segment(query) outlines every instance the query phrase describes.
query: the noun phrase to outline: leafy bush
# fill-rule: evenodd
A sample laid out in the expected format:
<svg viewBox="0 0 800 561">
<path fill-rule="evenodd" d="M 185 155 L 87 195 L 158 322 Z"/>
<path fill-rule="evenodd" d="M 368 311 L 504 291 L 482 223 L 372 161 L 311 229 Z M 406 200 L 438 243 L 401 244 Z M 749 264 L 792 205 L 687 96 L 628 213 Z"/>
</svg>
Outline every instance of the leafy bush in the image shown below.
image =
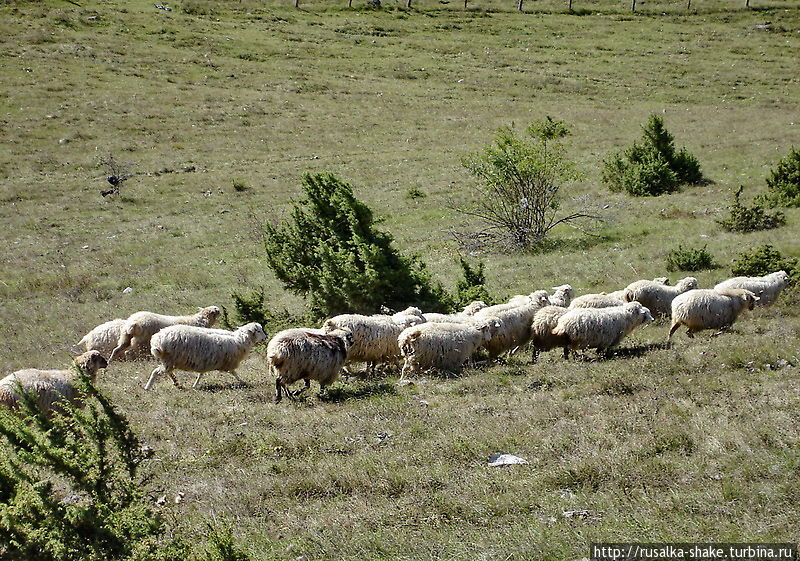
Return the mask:
<svg viewBox="0 0 800 561">
<path fill-rule="evenodd" d="M 662 119 L 656 115 L 651 115 L 643 129 L 643 138 L 624 151 L 613 155 L 604 162 L 603 180 L 614 191 L 625 191 L 634 196 L 655 196 L 676 191 L 683 184 L 698 184 L 704 181 L 698 160 L 684 148 L 675 151 L 673 135 L 666 130 Z"/>
<path fill-rule="evenodd" d="M 265 244 L 268 265 L 287 289 L 308 298 L 311 310 L 324 316 L 347 312 L 377 312 L 381 305 L 398 310 L 413 305 L 432 310 L 447 311 L 452 301 L 439 283 L 433 283 L 424 265 L 418 258 L 402 256 L 393 246 L 393 236 L 377 229 L 370 208 L 355 198 L 351 186 L 331 174 L 304 174 L 302 182 L 306 197 L 293 205 L 291 219 L 281 226 L 265 225 Z"/>
<path fill-rule="evenodd" d="M 149 507 L 137 470 L 147 456 L 124 416 L 93 385 L 88 376 L 81 373 L 79 379 L 81 390 L 92 399 L 84 410 L 71 410 L 66 414 L 49 416 L 41 411 L 32 395 L 23 395 L 25 417 L 0 410 L 0 558 L 5 560 L 36 561 L 182 560 L 187 558 L 188 548 L 179 541 L 166 539 L 162 518 Z"/>
<path fill-rule="evenodd" d="M 797 265 L 797 259 L 792 257 L 785 257 L 769 243 L 741 253 L 734 259 L 731 270 L 734 276 L 761 276 L 782 270 L 786 271 L 792 279 L 792 284 L 797 284 L 797 280 L 800 279 L 800 270 Z"/>
<path fill-rule="evenodd" d="M 766 200 L 774 206 L 781 206 L 796 207 L 800 206 L 800 150 L 793 147 L 787 155 L 778 162 L 776 168 L 772 169 L 770 175 L 766 181 L 770 192 L 766 196 Z"/>
<path fill-rule="evenodd" d="M 733 204 L 730 208 L 730 216 L 716 221 L 725 229 L 729 231 L 743 233 L 776 228 L 785 224 L 786 220 L 784 214 L 778 210 L 771 214 L 766 211 L 763 206 L 759 204 L 755 204 L 751 207 L 744 206 L 739 200 L 745 186 L 741 186 L 734 195 L 734 200 Z"/>
<path fill-rule="evenodd" d="M 671 250 L 667 256 L 666 267 L 668 271 L 697 271 L 720 268 L 711 253 L 707 251 L 707 246 L 697 249 L 687 248 L 685 250 L 680 244 L 677 249 Z"/>
<path fill-rule="evenodd" d="M 463 307 L 474 301 L 483 301 L 490 305 L 494 303 L 494 300 L 489 293 L 485 285 L 484 263 L 479 261 L 476 267 L 472 267 L 464 258 L 459 258 L 463 278 L 457 282 L 456 291 L 457 307 Z"/>
</svg>

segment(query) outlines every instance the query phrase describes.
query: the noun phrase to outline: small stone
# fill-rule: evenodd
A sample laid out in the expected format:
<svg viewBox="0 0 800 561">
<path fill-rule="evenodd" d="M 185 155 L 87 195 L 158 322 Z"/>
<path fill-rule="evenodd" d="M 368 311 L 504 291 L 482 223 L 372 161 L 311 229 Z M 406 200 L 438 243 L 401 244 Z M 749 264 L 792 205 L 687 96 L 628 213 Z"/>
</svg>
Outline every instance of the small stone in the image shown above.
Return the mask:
<svg viewBox="0 0 800 561">
<path fill-rule="evenodd" d="M 501 454 L 498 453 L 490 455 L 488 465 L 490 467 L 500 467 L 510 465 L 515 465 L 526 464 L 529 462 L 523 458 L 510 454 Z"/>
<path fill-rule="evenodd" d="M 411 386 L 415 385 L 415 382 L 411 380 L 405 379 L 397 382 L 397 386 L 400 387 Z"/>
<path fill-rule="evenodd" d="M 133 291 L 132 287 L 128 286 L 130 287 L 126 287 L 122 292 L 124 294 L 129 294 L 133 292 Z"/>
<path fill-rule="evenodd" d="M 167 496 L 165 495 L 163 495 L 160 497 L 155 501 L 156 505 L 163 506 L 165 503 L 166 505 Z"/>
<path fill-rule="evenodd" d="M 790 364 L 787 360 L 783 359 L 781 359 L 776 362 L 775 367 L 777 369 L 781 369 L 790 366 Z"/>
<path fill-rule="evenodd" d="M 85 245 L 80 249 L 85 249 L 83 250 L 89 249 L 89 245 Z"/>
<path fill-rule="evenodd" d="M 180 504 L 185 496 L 185 493 L 183 492 L 178 492 L 174 499 L 174 503 L 176 504 Z"/>
</svg>

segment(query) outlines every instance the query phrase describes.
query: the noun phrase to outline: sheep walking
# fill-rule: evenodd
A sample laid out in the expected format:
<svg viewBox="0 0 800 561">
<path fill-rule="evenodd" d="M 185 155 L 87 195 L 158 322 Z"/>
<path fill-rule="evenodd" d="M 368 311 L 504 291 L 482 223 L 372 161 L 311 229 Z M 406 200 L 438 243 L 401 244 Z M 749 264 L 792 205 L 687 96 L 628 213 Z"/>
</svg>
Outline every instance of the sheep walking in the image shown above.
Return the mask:
<svg viewBox="0 0 800 561">
<path fill-rule="evenodd" d="M 708 329 L 728 329 L 736 320 L 742 311 L 746 309 L 752 310 L 759 298 L 752 292 L 744 289 L 729 288 L 727 289 L 699 289 L 690 291 L 675 298 L 672 303 L 672 322 L 667 342 L 668 346 L 675 331 L 682 325 L 687 326 L 687 334 L 691 339 L 695 332 Z"/>
<path fill-rule="evenodd" d="M 548 301 L 546 295 L 533 303 L 523 306 L 513 306 L 509 308 L 504 305 L 486 307 L 473 317 L 480 318 L 498 318 L 501 327 L 494 332 L 491 339 L 485 346 L 491 358 L 495 358 L 508 351 L 514 352 L 519 348 L 527 344 L 531 336 L 531 325 L 537 311 L 546 306 Z"/>
<path fill-rule="evenodd" d="M 582 308 L 602 308 L 622 306 L 626 303 L 626 300 L 620 299 L 610 295 L 604 294 L 586 294 L 574 299 L 569 305 L 569 309 Z"/>
<path fill-rule="evenodd" d="M 568 308 L 559 306 L 547 306 L 537 311 L 534 317 L 531 327 L 531 342 L 533 347 L 532 356 L 532 361 L 536 362 L 540 353 L 558 347 L 563 347 L 564 359 L 568 358 L 569 350 L 569 341 L 567 337 L 563 335 L 559 336 L 553 334 L 553 330 L 557 325 L 559 320 L 568 310 Z"/>
<path fill-rule="evenodd" d="M 483 301 L 474 301 L 464 307 L 464 309 L 457 315 L 470 316 L 475 315 L 476 313 L 485 308 L 489 306 Z"/>
<path fill-rule="evenodd" d="M 352 335 L 349 331 L 337 330 L 327 333 L 318 329 L 294 328 L 279 332 L 270 340 L 267 350 L 267 358 L 270 370 L 276 377 L 276 388 L 275 403 L 281 402 L 283 392 L 291 399 L 309 388 L 312 380 L 316 380 L 322 389 L 335 381 L 339 376 L 347 358 L 348 350 L 352 343 Z M 288 390 L 288 386 L 300 380 L 305 380 L 305 387 L 293 394 Z"/>
<path fill-rule="evenodd" d="M 552 334 L 557 337 L 566 337 L 570 349 L 593 348 L 599 351 L 606 351 L 617 346 L 623 338 L 637 327 L 648 321 L 653 321 L 653 317 L 648 309 L 638 302 L 630 302 L 621 307 L 599 308 L 577 308 L 569 310 L 559 318 L 556 327 L 552 330 Z"/>
<path fill-rule="evenodd" d="M 405 327 L 392 320 L 391 316 L 381 315 L 368 316 L 357 314 L 343 314 L 329 319 L 324 322 L 322 329 L 326 334 L 341 330 L 348 331 L 352 334 L 353 341 L 347 356 L 347 363 L 362 362 L 368 363 L 373 372 L 377 364 L 392 364 L 398 361 L 400 357 L 400 350 L 396 340 Z"/>
<path fill-rule="evenodd" d="M 109 363 L 118 358 L 122 353 L 131 354 L 140 348 L 150 348 L 150 341 L 152 336 L 166 327 L 177 325 L 185 325 L 209 328 L 214 324 L 222 311 L 216 305 L 198 309 L 198 313 L 187 316 L 168 316 L 146 311 L 137 312 L 128 317 L 121 329 L 117 345 L 113 350 L 109 359 Z"/>
<path fill-rule="evenodd" d="M 110 357 L 117 345 L 124 326 L 127 321 L 124 319 L 114 319 L 97 326 L 90 331 L 78 342 L 76 346 L 83 346 L 85 351 L 96 350 L 100 352 L 104 357 Z M 149 356 L 149 348 L 137 346 L 124 353 L 117 357 L 118 360 L 125 360 Z"/>
<path fill-rule="evenodd" d="M 63 412 L 62 402 L 67 402 L 77 407 L 81 405 L 81 392 L 75 384 L 78 374 L 74 368 L 67 370 L 49 370 L 27 369 L 16 371 L 0 380 L 0 405 L 14 409 L 18 408 L 22 399 L 18 392 L 18 386 L 26 392 L 34 394 L 40 409 L 49 414 L 55 412 Z M 74 359 L 74 365 L 94 382 L 98 370 L 106 368 L 108 363 L 98 350 L 92 350 L 84 353 Z"/>
<path fill-rule="evenodd" d="M 781 270 L 761 277 L 735 277 L 724 281 L 716 285 L 714 289 L 720 290 L 737 288 L 751 291 L 759 298 L 758 305 L 767 307 L 774 303 L 779 295 L 790 283 L 790 277 L 785 271 Z"/>
<path fill-rule="evenodd" d="M 147 390 L 151 388 L 157 375 L 168 374 L 177 388 L 181 386 L 173 374 L 173 370 L 185 370 L 199 373 L 192 387 L 197 387 L 203 373 L 216 370 L 231 373 L 239 382 L 244 383 L 237 374 L 235 370 L 256 343 L 266 340 L 266 335 L 261 325 L 257 323 L 248 323 L 233 331 L 206 328 L 187 325 L 176 325 L 164 328 L 151 337 L 151 354 L 162 364 L 153 370 L 143 389 Z"/>
<path fill-rule="evenodd" d="M 627 295 L 630 293 L 626 287 L 625 289 L 617 290 L 606 294 L 610 297 L 625 301 L 630 301 Z M 636 281 L 634 284 L 642 282 L 645 283 L 651 282 L 657 284 L 668 286 L 670 285 L 669 277 L 657 277 L 650 281 Z"/>
<path fill-rule="evenodd" d="M 549 296 L 548 300 L 550 306 L 566 307 L 570 306 L 572 300 L 575 294 L 573 288 L 568 283 L 557 287 L 553 287 L 553 294 Z"/>
<path fill-rule="evenodd" d="M 693 277 L 686 277 L 678 282 L 674 287 L 658 283 L 654 281 L 639 281 L 629 284 L 627 290 L 631 292 L 625 296 L 629 302 L 636 301 L 648 308 L 653 315 L 668 315 L 671 311 L 671 302 L 676 296 L 691 290 L 697 289 L 698 283 L 697 279 Z"/>
<path fill-rule="evenodd" d="M 507 306 L 514 306 L 512 307 L 524 306 L 532 304 L 547 305 L 551 302 L 550 301 L 546 290 L 539 290 L 527 295 L 518 295 L 511 297 L 507 303 L 491 307 L 496 311 L 500 311 L 502 305 L 503 309 L 508 309 Z M 490 314 L 492 312 L 486 312 Z"/>
<path fill-rule="evenodd" d="M 496 320 L 486 319 L 472 324 L 442 323 L 425 323 L 405 329 L 397 339 L 404 361 L 401 378 L 410 373 L 420 373 L 433 369 L 437 369 L 456 372 L 485 344 L 491 339 L 493 334 L 501 326 Z"/>
</svg>

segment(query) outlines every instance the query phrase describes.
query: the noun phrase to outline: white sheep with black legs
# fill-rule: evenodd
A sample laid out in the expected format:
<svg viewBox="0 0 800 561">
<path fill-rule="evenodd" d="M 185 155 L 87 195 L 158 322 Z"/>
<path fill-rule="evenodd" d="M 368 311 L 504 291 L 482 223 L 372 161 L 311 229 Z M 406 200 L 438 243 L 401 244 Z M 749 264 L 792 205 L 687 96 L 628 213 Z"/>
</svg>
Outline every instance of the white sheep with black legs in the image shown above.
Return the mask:
<svg viewBox="0 0 800 561">
<path fill-rule="evenodd" d="M 379 364 L 386 364 L 390 365 L 398 361 L 400 357 L 400 350 L 396 340 L 405 327 L 393 321 L 390 316 L 382 315 L 369 316 L 358 314 L 344 314 L 328 319 L 323 323 L 322 330 L 328 333 L 340 330 L 350 331 L 353 341 L 347 356 L 347 363 L 364 362 L 369 364 L 370 370 L 374 370 L 375 366 Z"/>
<path fill-rule="evenodd" d="M 698 285 L 697 279 L 693 277 L 687 277 L 679 281 L 674 287 L 665 285 L 652 281 L 638 281 L 630 284 L 626 288 L 629 292 L 626 296 L 628 302 L 637 301 L 650 310 L 651 314 L 655 316 L 664 315 L 669 315 L 671 311 L 671 304 L 673 299 L 680 294 L 697 289 Z"/>
<path fill-rule="evenodd" d="M 513 306 L 509 308 L 501 306 L 491 306 L 484 309 L 473 317 L 480 318 L 487 318 L 494 317 L 500 320 L 501 327 L 495 331 L 491 339 L 485 346 L 491 358 L 495 358 L 504 353 L 521 347 L 529 342 L 531 335 L 531 325 L 536 312 L 547 305 L 546 296 L 534 303 L 523 306 Z"/>
<path fill-rule="evenodd" d="M 162 315 L 147 311 L 141 311 L 133 314 L 126 319 L 121 331 L 117 345 L 113 350 L 108 360 L 110 362 L 118 358 L 122 353 L 133 354 L 140 348 L 150 348 L 150 341 L 152 336 L 166 327 L 177 325 L 184 325 L 208 328 L 215 323 L 221 312 L 220 308 L 215 305 L 203 308 L 198 308 L 198 312 L 192 315 L 182 316 L 176 316 Z"/>
<path fill-rule="evenodd" d="M 557 325 L 559 320 L 568 310 L 568 308 L 559 306 L 547 306 L 537 311 L 534 317 L 531 327 L 531 343 L 533 348 L 532 357 L 533 363 L 537 360 L 540 352 L 547 351 L 561 346 L 564 350 L 564 359 L 568 358 L 568 347 L 569 341 L 565 335 L 557 336 L 553 334 L 553 330 Z"/>
<path fill-rule="evenodd" d="M 63 410 L 59 402 L 67 402 L 75 406 L 81 406 L 81 393 L 76 381 L 79 373 L 73 368 L 66 370 L 50 370 L 28 369 L 16 371 L 0 380 L 0 405 L 15 409 L 19 407 L 22 399 L 18 392 L 20 386 L 26 392 L 33 394 L 36 398 L 38 406 L 47 414 Z M 107 367 L 107 361 L 98 350 L 92 350 L 84 353 L 74 359 L 74 365 L 94 382 L 98 371 Z"/>
<path fill-rule="evenodd" d="M 649 321 L 653 321 L 653 317 L 648 309 L 638 302 L 630 302 L 620 307 L 598 308 L 577 308 L 569 310 L 559 318 L 556 326 L 552 331 L 553 335 L 566 338 L 569 349 L 593 348 L 599 351 L 606 351 L 617 346 L 623 338 L 637 327 Z"/>
<path fill-rule="evenodd" d="M 353 341 L 351 332 L 344 330 L 335 330 L 327 333 L 320 329 L 306 328 L 294 328 L 279 332 L 270 340 L 267 350 L 267 358 L 270 371 L 276 378 L 276 388 L 275 403 L 280 402 L 284 393 L 291 398 L 308 389 L 312 380 L 316 380 L 322 389 L 334 382 L 339 376 L 345 363 L 349 349 Z M 288 386 L 300 380 L 305 380 L 305 387 L 293 394 L 289 392 Z"/>
<path fill-rule="evenodd" d="M 574 297 L 574 290 L 568 283 L 557 287 L 553 287 L 553 294 L 548 297 L 549 305 L 561 307 L 568 307 Z"/>
<path fill-rule="evenodd" d="M 181 387 L 173 373 L 174 369 L 199 373 L 192 387 L 197 387 L 203 373 L 216 370 L 231 373 L 239 382 L 244 383 L 237 374 L 236 369 L 254 345 L 266 339 L 266 335 L 261 325 L 257 323 L 249 323 L 231 331 L 185 325 L 176 325 L 167 327 L 154 334 L 150 341 L 151 353 L 161 364 L 153 370 L 143 389 L 147 390 L 151 388 L 157 375 L 168 374 L 176 387 Z"/>
<path fill-rule="evenodd" d="M 748 290 L 754 293 L 759 298 L 758 305 L 763 306 L 769 306 L 774 303 L 779 295 L 790 283 L 790 277 L 785 271 L 781 270 L 761 277 L 735 277 L 724 281 L 714 286 L 714 288 L 719 290 L 735 288 Z"/>
<path fill-rule="evenodd" d="M 442 323 L 429 322 L 405 329 L 397 339 L 404 361 L 402 375 L 424 372 L 433 369 L 437 369 L 455 372 L 460 370 L 467 361 L 484 345 L 490 340 L 493 334 L 501 326 L 496 319 L 485 318 L 472 324 Z"/>
<path fill-rule="evenodd" d="M 672 323 L 667 341 L 669 345 L 674 332 L 682 325 L 687 327 L 687 335 L 692 338 L 695 332 L 708 329 L 728 329 L 745 309 L 752 310 L 759 299 L 753 292 L 743 289 L 730 288 L 728 289 L 699 289 L 690 291 L 675 298 L 672 303 Z"/>
<path fill-rule="evenodd" d="M 619 306 L 623 306 L 627 301 L 610 295 L 604 294 L 587 294 L 576 298 L 569 304 L 569 309 L 582 308 L 602 308 Z"/>
</svg>

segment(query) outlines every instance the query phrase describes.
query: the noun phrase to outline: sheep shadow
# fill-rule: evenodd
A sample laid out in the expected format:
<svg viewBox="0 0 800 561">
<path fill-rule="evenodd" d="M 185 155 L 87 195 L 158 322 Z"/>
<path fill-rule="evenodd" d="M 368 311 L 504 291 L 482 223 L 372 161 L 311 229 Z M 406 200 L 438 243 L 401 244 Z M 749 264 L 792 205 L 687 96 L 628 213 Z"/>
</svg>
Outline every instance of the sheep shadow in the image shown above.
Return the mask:
<svg viewBox="0 0 800 561">
<path fill-rule="evenodd" d="M 598 351 L 595 355 L 589 356 L 584 353 L 571 353 L 572 356 L 581 361 L 590 362 L 635 358 L 641 357 L 653 351 L 670 349 L 667 343 L 651 343 L 644 345 L 636 345 L 629 347 L 616 348 L 602 352 Z"/>
<path fill-rule="evenodd" d="M 366 383 L 357 385 L 347 384 L 349 385 L 340 384 L 326 389 L 318 394 L 319 401 L 327 403 L 339 403 L 350 400 L 357 399 L 363 399 L 381 395 L 389 395 L 397 393 L 394 385 L 384 381 L 374 384 Z"/>
<path fill-rule="evenodd" d="M 208 383 L 200 383 L 195 390 L 213 394 L 225 391 L 244 389 L 248 389 L 253 387 L 253 384 L 247 383 L 235 382 L 229 383 L 218 382 Z"/>
</svg>

